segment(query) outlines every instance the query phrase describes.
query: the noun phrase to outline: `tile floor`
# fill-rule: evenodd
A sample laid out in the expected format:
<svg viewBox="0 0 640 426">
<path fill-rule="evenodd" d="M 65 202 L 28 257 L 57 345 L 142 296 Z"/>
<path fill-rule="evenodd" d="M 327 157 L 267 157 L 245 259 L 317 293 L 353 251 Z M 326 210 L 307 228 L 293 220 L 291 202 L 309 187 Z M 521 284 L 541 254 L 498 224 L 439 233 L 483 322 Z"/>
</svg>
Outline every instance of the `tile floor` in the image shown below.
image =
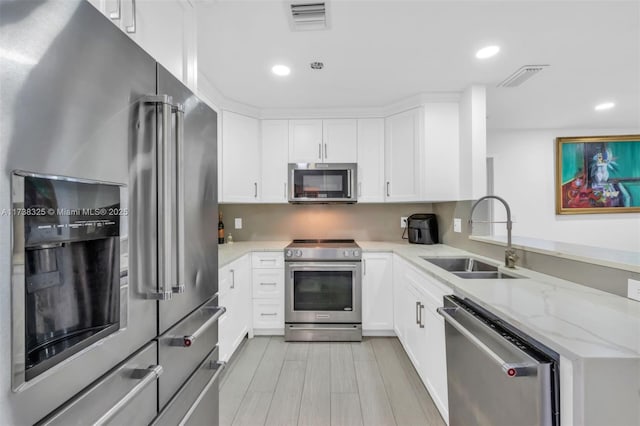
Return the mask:
<svg viewBox="0 0 640 426">
<path fill-rule="evenodd" d="M 403 426 L 426 425 L 441 426 L 445 424 L 397 338 L 365 338 L 361 343 L 315 343 L 285 342 L 282 337 L 256 337 L 246 341 L 231 361 L 220 383 L 220 425 L 280 425 L 356 426 L 360 425 Z"/>
</svg>

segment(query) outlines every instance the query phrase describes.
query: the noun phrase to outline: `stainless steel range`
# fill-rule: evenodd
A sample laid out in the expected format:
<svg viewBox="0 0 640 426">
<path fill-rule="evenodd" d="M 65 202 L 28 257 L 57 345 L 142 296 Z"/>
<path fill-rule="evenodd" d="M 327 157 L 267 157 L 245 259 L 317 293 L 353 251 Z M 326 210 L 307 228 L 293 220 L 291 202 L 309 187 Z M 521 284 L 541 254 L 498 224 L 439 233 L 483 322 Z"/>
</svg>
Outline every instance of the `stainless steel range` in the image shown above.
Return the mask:
<svg viewBox="0 0 640 426">
<path fill-rule="evenodd" d="M 285 250 L 285 341 L 362 341 L 362 329 L 361 248 L 352 240 L 294 240 Z"/>
</svg>

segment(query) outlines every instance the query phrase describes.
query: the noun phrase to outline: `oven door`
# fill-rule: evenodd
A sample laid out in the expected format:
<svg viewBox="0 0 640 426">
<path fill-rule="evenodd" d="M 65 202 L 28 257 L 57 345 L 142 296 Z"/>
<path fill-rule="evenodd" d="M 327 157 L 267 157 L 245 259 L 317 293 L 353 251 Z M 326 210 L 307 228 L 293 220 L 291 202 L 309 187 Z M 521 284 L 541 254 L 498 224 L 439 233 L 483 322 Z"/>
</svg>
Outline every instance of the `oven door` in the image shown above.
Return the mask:
<svg viewBox="0 0 640 426">
<path fill-rule="evenodd" d="M 290 323 L 361 323 L 361 262 L 286 262 L 285 281 L 285 322 Z"/>
</svg>

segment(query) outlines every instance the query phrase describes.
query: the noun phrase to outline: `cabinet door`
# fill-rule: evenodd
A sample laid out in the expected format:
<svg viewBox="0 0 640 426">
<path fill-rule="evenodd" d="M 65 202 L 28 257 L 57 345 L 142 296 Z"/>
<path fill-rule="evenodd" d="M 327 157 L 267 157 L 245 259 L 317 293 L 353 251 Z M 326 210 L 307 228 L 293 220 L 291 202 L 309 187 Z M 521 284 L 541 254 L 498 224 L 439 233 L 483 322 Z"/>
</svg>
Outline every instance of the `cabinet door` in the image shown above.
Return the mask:
<svg viewBox="0 0 640 426">
<path fill-rule="evenodd" d="M 375 203 L 384 202 L 384 119 L 361 119 L 357 120 L 357 153 L 358 175 L 358 203 Z"/>
<path fill-rule="evenodd" d="M 385 121 L 385 196 L 386 202 L 409 201 L 417 201 L 421 199 L 423 155 L 421 132 L 422 108 L 418 108 L 388 117 Z"/>
<path fill-rule="evenodd" d="M 289 120 L 289 162 L 292 163 L 322 162 L 323 154 L 322 120 Z"/>
<path fill-rule="evenodd" d="M 459 105 L 455 103 L 434 103 L 424 105 L 425 160 L 427 166 L 424 167 L 424 199 L 431 201 L 440 201 L 457 200 L 459 193 L 459 136 L 459 122 L 458 115 Z"/>
<path fill-rule="evenodd" d="M 445 420 L 448 418 L 448 395 L 446 353 L 445 332 L 445 326 L 443 318 L 438 314 L 432 310 L 427 305 L 423 315 L 428 341 L 426 364 L 426 376 L 428 383 L 427 388 L 436 406 L 439 410 Z"/>
<path fill-rule="evenodd" d="M 262 120 L 261 125 L 261 190 L 261 201 L 267 203 L 288 203 L 287 190 L 288 137 L 288 120 Z"/>
<path fill-rule="evenodd" d="M 392 265 L 392 255 L 389 253 L 365 253 L 363 257 L 362 298 L 363 302 L 362 323 L 363 330 L 393 330 L 394 326 L 393 293 L 392 278 L 393 280 Z"/>
<path fill-rule="evenodd" d="M 322 148 L 323 154 L 323 162 L 332 163 L 353 163 L 357 162 L 357 120 L 353 119 L 335 119 L 331 120 L 322 120 L 323 132 L 323 144 Z"/>
<path fill-rule="evenodd" d="M 404 279 L 405 261 L 396 255 L 393 255 L 393 269 L 392 273 L 393 277 L 393 307 L 394 329 L 396 335 L 403 344 L 405 339 L 405 326 L 407 322 L 407 312 L 405 311 L 404 292 L 405 294 L 404 286 L 405 284 Z"/>
<path fill-rule="evenodd" d="M 222 185 L 223 189 L 222 202 L 234 202 L 251 203 L 259 201 L 260 156 L 259 137 L 259 125 L 258 120 L 228 111 L 223 111 L 222 116 Z"/>
<path fill-rule="evenodd" d="M 231 355 L 234 330 L 233 329 L 233 303 L 234 305 L 233 296 L 236 294 L 231 291 L 231 278 L 229 270 L 229 265 L 219 269 L 218 282 L 219 293 L 218 298 L 218 305 L 226 308 L 225 314 L 221 316 L 218 322 L 218 340 L 220 355 L 220 360 L 227 361 Z"/>
<path fill-rule="evenodd" d="M 234 333 L 232 346 L 234 352 L 246 334 L 251 330 L 252 318 L 251 288 L 252 284 L 252 272 L 251 268 L 250 253 L 231 263 L 230 267 L 233 272 L 232 276 L 235 295 L 233 309 Z"/>
</svg>

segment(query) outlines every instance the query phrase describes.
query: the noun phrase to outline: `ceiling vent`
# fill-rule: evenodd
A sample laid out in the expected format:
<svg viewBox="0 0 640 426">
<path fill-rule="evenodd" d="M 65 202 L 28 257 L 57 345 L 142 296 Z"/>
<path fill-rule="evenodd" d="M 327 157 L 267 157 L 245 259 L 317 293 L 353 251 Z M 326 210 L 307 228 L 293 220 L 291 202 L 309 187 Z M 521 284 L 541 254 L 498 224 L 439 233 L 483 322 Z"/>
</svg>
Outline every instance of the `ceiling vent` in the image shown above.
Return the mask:
<svg viewBox="0 0 640 426">
<path fill-rule="evenodd" d="M 520 85 L 550 65 L 526 65 L 520 68 L 497 85 L 497 87 L 516 87 Z"/>
<path fill-rule="evenodd" d="M 290 25 L 293 31 L 324 30 L 328 28 L 327 11 L 327 6 L 325 2 L 301 2 L 295 1 L 289 3 L 290 11 L 289 19 Z"/>
</svg>

